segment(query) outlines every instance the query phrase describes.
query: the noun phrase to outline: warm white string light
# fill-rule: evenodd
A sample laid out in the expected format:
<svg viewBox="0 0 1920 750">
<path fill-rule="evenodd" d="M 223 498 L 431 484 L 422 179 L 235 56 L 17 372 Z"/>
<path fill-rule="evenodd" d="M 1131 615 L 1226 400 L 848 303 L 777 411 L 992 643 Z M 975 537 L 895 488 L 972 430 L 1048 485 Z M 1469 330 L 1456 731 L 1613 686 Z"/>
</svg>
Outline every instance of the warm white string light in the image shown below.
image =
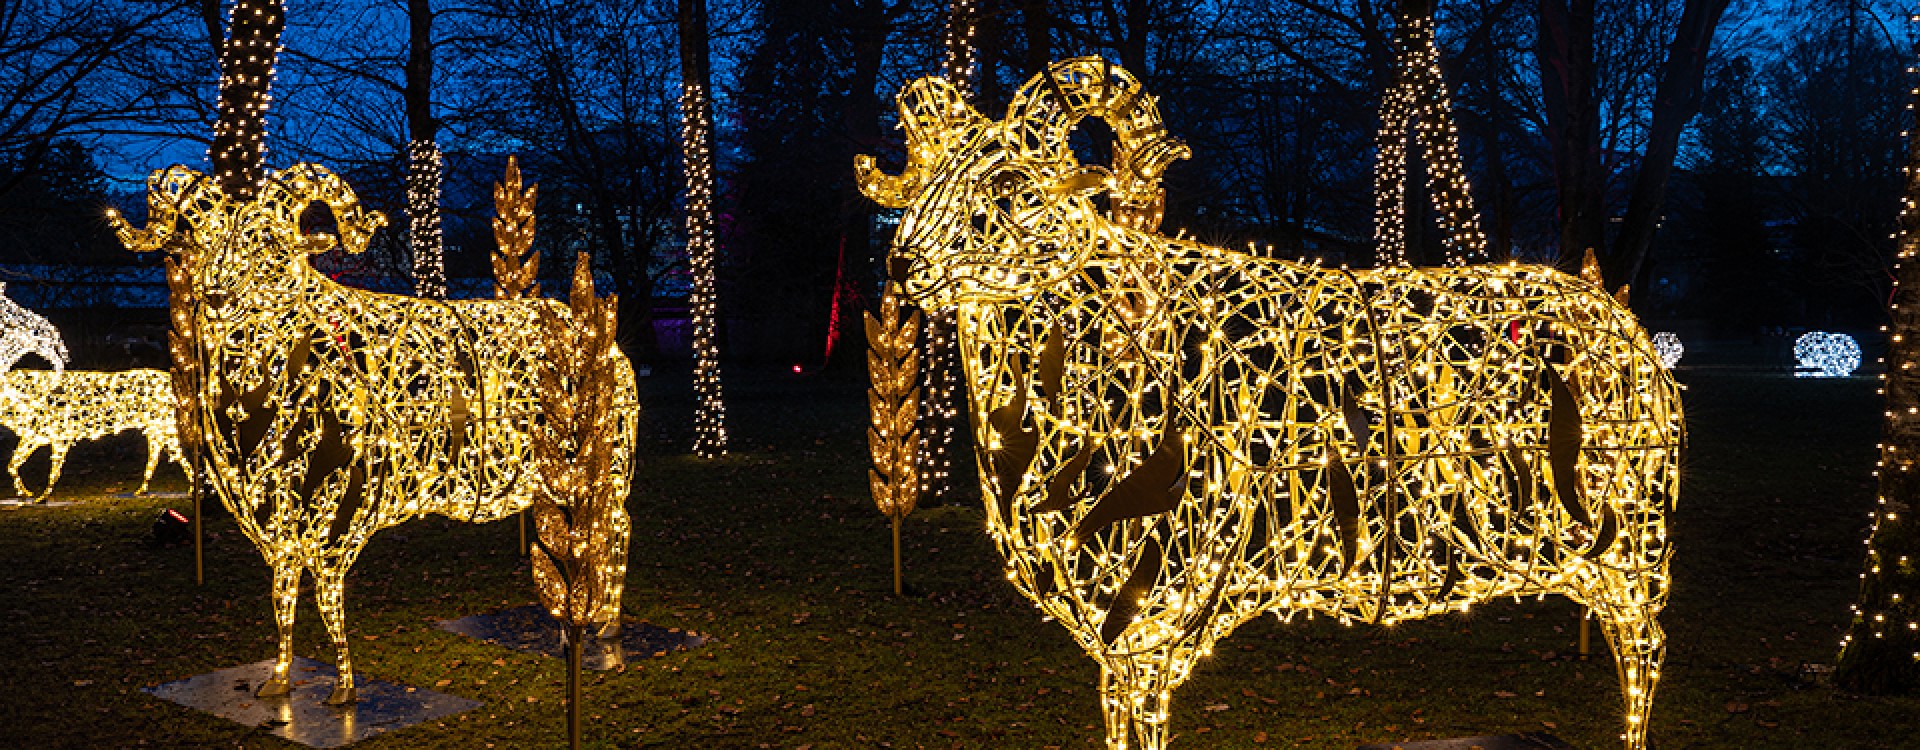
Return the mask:
<svg viewBox="0 0 1920 750">
<path fill-rule="evenodd" d="M 1126 190 L 1122 206 L 1160 206 L 1159 175 L 1187 150 L 1164 132 L 1156 105 L 1131 75 L 1095 57 L 1061 61 L 1017 91 L 1004 121 L 982 118 L 945 79 L 919 79 L 899 97 L 909 159 L 903 175 L 886 176 L 869 156 L 855 161 L 862 192 L 904 212 L 889 261 L 904 266 L 906 296 L 924 307 L 956 306 L 989 531 L 1007 559 L 1006 577 L 1099 662 L 1109 748 L 1161 748 L 1167 740 L 1171 694 L 1222 636 L 1264 612 L 1387 624 L 1456 611 L 1499 597 L 1564 593 L 1593 609 L 1614 647 L 1622 684 L 1627 748 L 1642 749 L 1665 642 L 1657 617 L 1667 598 L 1671 552 L 1663 520 L 1677 498 L 1682 423 L 1678 388 L 1630 311 L 1594 283 L 1539 266 L 1509 265 L 1349 272 L 1232 251 L 1135 228 L 1141 214 L 1113 216 L 1096 208 L 1090 194 Z M 1078 164 L 1067 135 L 1087 115 L 1108 121 L 1122 145 L 1114 170 Z"/>
<path fill-rule="evenodd" d="M 339 246 L 360 253 L 386 218 L 361 207 L 349 184 L 321 166 L 301 164 L 261 182 L 252 198 L 234 198 L 218 184 L 182 166 L 157 172 L 149 179 L 147 230 L 136 230 L 115 212 L 108 216 L 122 242 L 133 252 L 171 251 L 189 289 L 190 358 L 202 386 L 193 415 L 204 476 L 273 570 L 273 599 L 280 640 L 273 677 L 259 689 L 262 697 L 288 694 L 294 618 L 301 577 L 312 574 L 321 614 L 337 653 L 339 676 L 328 703 L 343 704 L 357 700 L 343 609 L 345 576 L 374 532 L 431 513 L 476 523 L 499 519 L 527 508 L 535 491 L 534 431 L 542 429 L 543 396 L 559 397 L 538 376 L 545 359 L 541 309 L 566 314 L 551 300 L 470 300 L 443 302 L 350 289 L 313 269 L 307 257 Z M 630 480 L 637 402 L 631 366 L 616 351 L 604 365 L 616 380 L 614 413 L 624 420 L 610 466 L 596 478 L 623 489 Z M 330 208 L 340 235 L 309 234 L 300 229 L 300 215 L 315 202 Z M 605 617 L 618 619 L 617 596 L 609 596 Z"/>
<path fill-rule="evenodd" d="M 716 177 L 714 170 L 712 104 L 708 89 L 710 82 L 706 28 L 707 18 L 705 0 L 681 0 L 683 87 L 679 102 L 682 117 L 681 144 L 687 188 L 685 214 L 690 282 L 689 310 L 694 358 L 694 384 L 697 402 L 695 417 L 695 453 L 702 457 L 715 457 L 726 453 L 727 436 L 717 335 L 718 316 L 716 247 L 712 209 Z M 688 37 L 693 24 L 698 24 L 697 37 L 690 45 Z"/>
<path fill-rule="evenodd" d="M 221 48 L 219 93 L 214 131 L 209 157 L 223 186 L 241 197 L 250 197 L 264 177 L 264 159 L 267 151 L 265 115 L 272 99 L 270 89 L 275 73 L 275 65 L 282 48 L 280 38 L 285 25 L 284 7 L 280 0 L 236 0 L 231 8 L 227 38 Z"/>
<path fill-rule="evenodd" d="M 446 299 L 447 293 L 441 213 L 443 155 L 433 140 L 415 140 L 408 143 L 408 173 L 406 183 L 409 242 L 412 258 L 415 296 L 433 299 Z"/>
<path fill-rule="evenodd" d="M 1795 375 L 1805 377 L 1846 377 L 1852 374 L 1861 364 L 1861 350 L 1857 342 L 1852 337 L 1838 333 L 1814 331 L 1802 335 L 1795 341 L 1794 353 L 1799 365 Z"/>
<path fill-rule="evenodd" d="M 1920 286 L 1907 277 L 1920 269 L 1920 120 L 1916 120 L 1915 100 L 1920 99 L 1920 87 L 1911 82 L 1920 69 L 1908 66 L 1907 129 L 1900 134 L 1907 139 L 1907 162 L 1903 167 L 1903 190 L 1897 222 L 1894 287 L 1889 310 L 1891 321 L 1881 392 L 1885 397 L 1883 434 L 1875 473 L 1878 495 L 1868 536 L 1859 599 L 1851 606 L 1853 619 L 1842 643 L 1833 678 L 1844 689 L 1878 693 L 1907 689 L 1920 682 L 1920 604 L 1913 600 L 1920 592 L 1920 569 L 1916 569 L 1915 558 L 1920 556 L 1920 537 L 1913 526 L 1913 501 L 1920 493 L 1920 472 L 1915 472 L 1920 444 L 1920 342 L 1913 337 L 1920 331 Z M 1909 30 L 1920 53 L 1920 15 L 1909 15 Z"/>
<path fill-rule="evenodd" d="M 1469 184 L 1458 149 L 1458 133 L 1451 116 L 1451 105 L 1430 20 L 1424 17 L 1402 17 L 1396 41 L 1396 80 L 1381 102 L 1381 130 L 1377 139 L 1378 157 L 1375 172 L 1375 241 L 1381 264 L 1408 265 L 1406 239 L 1407 206 L 1406 185 L 1411 146 L 1418 146 L 1427 166 L 1427 191 L 1445 236 L 1446 264 L 1454 267 L 1488 260 L 1487 242 L 1474 207 Z"/>
</svg>

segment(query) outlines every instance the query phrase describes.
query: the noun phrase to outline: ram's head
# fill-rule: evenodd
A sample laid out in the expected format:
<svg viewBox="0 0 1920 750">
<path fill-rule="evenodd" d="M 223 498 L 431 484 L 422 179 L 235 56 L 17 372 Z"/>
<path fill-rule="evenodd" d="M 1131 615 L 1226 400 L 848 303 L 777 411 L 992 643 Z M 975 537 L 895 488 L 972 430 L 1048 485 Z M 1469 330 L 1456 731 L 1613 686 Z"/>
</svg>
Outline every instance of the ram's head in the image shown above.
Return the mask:
<svg viewBox="0 0 1920 750">
<path fill-rule="evenodd" d="M 924 307 L 942 308 L 963 301 L 986 302 L 1020 298 L 1076 272 L 1101 242 L 1113 241 L 1116 231 L 1157 229 L 1165 202 L 1160 178 L 1171 162 L 1191 155 L 1186 146 L 1166 134 L 1154 100 L 1131 74 L 1095 56 L 1057 62 L 1016 91 L 1004 121 L 990 121 L 969 107 L 959 89 L 939 78 L 924 78 L 910 84 L 899 97 L 901 124 L 906 133 L 906 167 L 898 176 L 881 173 L 872 156 L 857 156 L 855 167 L 862 192 L 883 205 L 904 210 L 889 258 L 889 274 L 903 281 L 908 296 Z M 1114 132 L 1113 168 L 1081 164 L 1068 143 L 1074 127 L 1088 115 L 1104 119 Z M 1093 198 L 1102 194 L 1108 201 L 1103 209 Z"/>
<path fill-rule="evenodd" d="M 324 252 L 339 244 L 350 253 L 361 253 L 386 221 L 384 214 L 362 208 L 348 183 L 323 166 L 302 163 L 264 179 L 257 197 L 248 201 L 230 199 L 213 179 L 180 165 L 157 171 L 148 180 L 149 219 L 146 229 L 136 229 L 116 212 L 109 211 L 109 220 L 123 244 L 133 252 L 165 251 L 178 254 L 200 292 L 218 299 L 260 286 L 289 283 L 298 278 L 290 264 L 305 263 L 308 255 Z M 302 215 L 316 202 L 330 209 L 338 234 L 305 231 L 301 225 Z"/>
</svg>

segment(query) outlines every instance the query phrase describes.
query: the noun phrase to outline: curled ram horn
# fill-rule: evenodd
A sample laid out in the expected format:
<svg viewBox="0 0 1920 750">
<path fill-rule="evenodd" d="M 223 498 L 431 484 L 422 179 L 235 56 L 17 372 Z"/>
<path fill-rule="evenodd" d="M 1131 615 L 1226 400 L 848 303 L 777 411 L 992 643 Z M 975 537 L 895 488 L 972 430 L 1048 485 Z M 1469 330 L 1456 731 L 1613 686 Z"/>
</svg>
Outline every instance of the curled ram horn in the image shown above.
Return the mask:
<svg viewBox="0 0 1920 750">
<path fill-rule="evenodd" d="M 943 156 L 984 129 L 990 123 L 968 105 L 962 92 L 946 79 L 929 77 L 913 81 L 899 96 L 900 123 L 906 133 L 907 165 L 898 176 L 884 174 L 872 155 L 856 155 L 855 160 L 856 180 L 862 193 L 879 204 L 892 208 L 905 208 L 926 183 L 930 171 L 936 167 Z"/>
<path fill-rule="evenodd" d="M 1134 229 L 1153 232 L 1160 224 L 1165 204 L 1164 174 L 1174 161 L 1192 157 L 1189 147 L 1167 133 L 1154 96 L 1145 93 L 1142 83 L 1129 72 L 1095 55 L 1058 61 L 1018 90 L 1009 106 L 1007 122 L 1025 124 L 1020 132 L 1008 132 L 1010 144 L 1029 158 L 1059 161 L 1074 160 L 1068 144 L 1072 130 L 1087 116 L 1098 116 L 1110 126 L 1116 137 L 1109 188 L 1114 221 Z"/>
<path fill-rule="evenodd" d="M 190 229 L 197 224 L 199 211 L 209 204 L 204 200 L 210 191 L 217 193 L 218 188 L 206 180 L 204 175 L 184 166 L 177 165 L 154 172 L 148 179 L 148 195 L 149 217 L 146 230 L 136 229 L 116 210 L 107 210 L 107 218 L 118 238 L 129 251 L 143 253 L 167 249 L 174 239 L 183 219 Z"/>
<path fill-rule="evenodd" d="M 301 163 L 282 171 L 264 184 L 260 204 L 270 210 L 291 212 L 275 224 L 299 232 L 299 213 L 314 202 L 325 203 L 333 213 L 338 234 L 337 240 L 349 255 L 365 251 L 374 233 L 387 224 L 385 214 L 363 208 L 349 184 L 326 167 L 309 163 Z M 287 238 L 308 253 L 325 252 L 337 239 L 334 235 L 321 233 Z"/>
</svg>

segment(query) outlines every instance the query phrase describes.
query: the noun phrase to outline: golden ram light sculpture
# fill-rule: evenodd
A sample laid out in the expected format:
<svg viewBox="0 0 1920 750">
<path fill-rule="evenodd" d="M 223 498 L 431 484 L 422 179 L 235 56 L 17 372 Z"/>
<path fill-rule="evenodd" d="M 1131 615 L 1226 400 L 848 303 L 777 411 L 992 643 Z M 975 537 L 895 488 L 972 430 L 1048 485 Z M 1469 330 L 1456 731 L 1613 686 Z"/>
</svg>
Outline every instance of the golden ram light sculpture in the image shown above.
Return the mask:
<svg viewBox="0 0 1920 750">
<path fill-rule="evenodd" d="M 4 296 L 5 284 L 0 282 L 0 425 L 19 437 L 7 467 L 17 495 L 30 497 L 18 469 L 43 446 L 50 451 L 49 475 L 42 499 L 50 496 L 62 474 L 67 451 L 78 441 L 95 440 L 130 429 L 141 431 L 147 440 L 148 460 L 138 494 L 145 494 L 162 454 L 181 464 L 181 447 L 176 434 L 172 400 L 166 387 L 167 373 L 155 370 L 100 372 L 67 370 L 68 352 L 57 329 L 43 317 Z M 30 352 L 48 361 L 53 370 L 13 370 L 13 365 Z"/>
<path fill-rule="evenodd" d="M 499 519 L 529 506 L 538 480 L 532 456 L 535 430 L 543 429 L 539 367 L 544 356 L 540 308 L 564 309 L 548 300 L 440 302 L 350 289 L 314 271 L 306 256 L 340 245 L 359 253 L 386 219 L 361 207 L 348 184 L 321 166 L 302 164 L 264 181 L 256 200 L 235 200 L 204 176 L 180 166 L 157 172 L 149 179 L 149 228 L 137 231 L 116 215 L 111 217 L 122 241 L 133 251 L 177 250 L 190 287 L 197 371 L 205 386 L 197 412 L 208 482 L 273 569 L 273 599 L 279 637 L 275 675 L 257 691 L 263 696 L 286 695 L 298 585 L 303 572 L 313 574 L 321 614 L 338 656 L 339 679 L 327 702 L 338 705 L 356 700 L 343 608 L 345 575 L 373 533 L 417 516 L 433 513 L 473 523 Z M 618 437 L 605 481 L 624 488 L 631 474 L 637 401 L 626 358 L 616 353 L 608 368 L 617 375 Z M 329 209 L 340 236 L 302 231 L 301 216 L 317 203 Z M 617 622 L 622 571 L 610 577 L 601 622 Z"/>
<path fill-rule="evenodd" d="M 905 209 L 889 262 L 906 264 L 906 296 L 927 309 L 957 306 L 990 531 L 1007 559 L 1006 576 L 1046 614 L 1061 621 L 1099 665 L 1109 748 L 1161 748 L 1167 739 L 1171 693 L 1224 635 L 1262 613 L 1321 613 L 1342 620 L 1389 624 L 1459 610 L 1497 597 L 1561 593 L 1595 610 L 1614 649 L 1625 695 L 1627 748 L 1641 748 L 1665 642 L 1656 618 L 1667 598 L 1669 550 L 1664 522 L 1676 499 L 1682 427 L 1678 390 L 1631 313 L 1595 284 L 1545 268 L 1515 265 L 1349 271 L 1256 256 L 1150 233 L 1160 220 L 1162 170 L 1188 151 L 1164 132 L 1155 102 L 1132 76 L 1095 57 L 1058 62 L 1017 92 L 1002 122 L 978 115 L 945 80 L 912 82 L 899 98 L 908 159 L 901 176 L 884 175 L 869 156 L 856 161 L 862 191 L 882 204 Z M 1115 131 L 1114 169 L 1078 164 L 1067 137 L 1085 116 L 1103 117 Z M 1091 200 L 1104 193 L 1111 215 Z"/>
<path fill-rule="evenodd" d="M 162 455 L 184 467 L 175 427 L 174 401 L 169 373 L 159 370 L 139 369 L 115 372 L 16 370 L 0 374 L 0 425 L 20 437 L 7 466 L 18 496 L 31 496 L 18 472 L 27 459 L 43 446 L 50 450 L 49 475 L 42 499 L 50 495 L 62 474 L 67 452 L 78 441 L 99 439 L 127 430 L 140 430 L 147 441 L 147 460 L 142 482 L 135 494 L 145 494 Z"/>
</svg>

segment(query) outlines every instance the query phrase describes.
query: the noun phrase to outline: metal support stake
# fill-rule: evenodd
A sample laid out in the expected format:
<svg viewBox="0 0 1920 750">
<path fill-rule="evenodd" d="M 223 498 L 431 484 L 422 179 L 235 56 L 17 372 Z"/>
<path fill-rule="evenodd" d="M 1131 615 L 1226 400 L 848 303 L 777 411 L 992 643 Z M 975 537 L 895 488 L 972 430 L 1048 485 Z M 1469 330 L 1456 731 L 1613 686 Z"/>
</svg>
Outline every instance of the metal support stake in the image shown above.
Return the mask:
<svg viewBox="0 0 1920 750">
<path fill-rule="evenodd" d="M 530 553 L 527 536 L 526 510 L 522 510 L 517 514 L 518 522 L 519 536 L 518 551 L 523 557 Z"/>
<path fill-rule="evenodd" d="M 1578 652 L 1581 658 L 1585 659 L 1591 655 L 1591 639 L 1590 632 L 1592 616 L 1592 612 L 1590 608 L 1583 610 L 1579 625 Z"/>
<path fill-rule="evenodd" d="M 579 750 L 581 743 L 580 718 L 580 675 L 583 643 L 585 631 L 583 627 L 569 624 L 566 629 L 567 635 L 567 669 L 568 673 L 567 688 L 567 717 L 569 744 L 570 750 Z"/>
<path fill-rule="evenodd" d="M 202 514 L 202 498 L 197 483 L 190 483 L 190 494 L 192 495 L 193 513 L 194 559 L 196 585 L 204 585 Z"/>
<path fill-rule="evenodd" d="M 900 515 L 893 515 L 892 520 L 893 566 L 893 586 L 895 595 L 900 596 L 903 592 L 901 556 L 901 519 Z"/>
</svg>

